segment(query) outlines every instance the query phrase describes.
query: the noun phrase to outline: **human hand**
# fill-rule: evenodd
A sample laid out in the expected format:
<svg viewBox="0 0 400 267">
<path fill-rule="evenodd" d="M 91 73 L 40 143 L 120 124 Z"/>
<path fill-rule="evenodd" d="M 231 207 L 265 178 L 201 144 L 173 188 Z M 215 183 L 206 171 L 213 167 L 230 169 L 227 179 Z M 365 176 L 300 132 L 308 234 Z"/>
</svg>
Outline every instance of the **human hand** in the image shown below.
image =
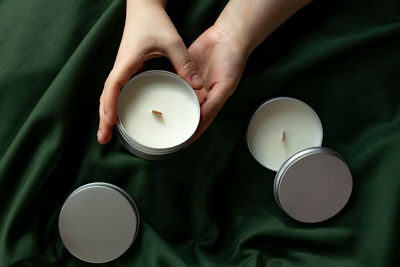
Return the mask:
<svg viewBox="0 0 400 267">
<path fill-rule="evenodd" d="M 121 87 L 127 83 L 131 76 L 139 71 L 147 60 L 156 57 L 165 56 L 170 60 L 178 74 L 186 80 L 194 89 L 203 88 L 203 82 L 190 58 L 186 47 L 173 24 L 164 9 L 165 2 L 161 0 L 127 0 L 127 8 L 125 25 L 123 35 L 114 65 L 105 83 L 103 91 L 100 98 L 99 113 L 100 121 L 97 135 L 99 144 L 105 144 L 112 138 L 112 128 L 118 118 L 117 105 Z"/>
<path fill-rule="evenodd" d="M 201 105 L 201 118 L 198 130 L 193 140 L 199 137 L 207 128 L 211 123 L 228 98 L 234 91 L 241 77 L 247 59 L 251 52 L 274 30 L 299 9 L 308 4 L 312 0 L 284 0 L 280 1 L 268 0 L 254 0 L 250 1 L 236 0 L 230 0 L 219 16 L 215 24 L 201 35 L 189 48 L 189 54 L 192 59 L 199 68 L 199 72 L 204 80 L 204 88 L 200 90 L 196 91 Z"/>
<path fill-rule="evenodd" d="M 204 82 L 204 87 L 196 91 L 201 107 L 201 119 L 196 134 L 192 140 L 192 142 L 198 138 L 209 126 L 227 100 L 234 92 L 239 82 L 249 54 L 249 50 L 243 43 L 228 32 L 215 25 L 207 30 L 195 40 L 189 48 L 189 56 L 198 68 L 199 73 L 202 77 Z"/>
</svg>

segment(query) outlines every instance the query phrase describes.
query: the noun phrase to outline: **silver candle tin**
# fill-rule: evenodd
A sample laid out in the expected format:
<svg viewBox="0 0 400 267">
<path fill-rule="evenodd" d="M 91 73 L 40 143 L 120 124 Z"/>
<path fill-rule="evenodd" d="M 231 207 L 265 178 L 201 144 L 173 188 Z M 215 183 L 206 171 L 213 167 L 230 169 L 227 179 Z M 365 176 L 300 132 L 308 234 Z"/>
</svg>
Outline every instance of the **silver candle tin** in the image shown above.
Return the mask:
<svg viewBox="0 0 400 267">
<path fill-rule="evenodd" d="M 103 263 L 111 261 L 122 255 L 132 244 L 136 238 L 138 232 L 140 219 L 136 205 L 129 195 L 122 189 L 112 184 L 100 182 L 94 182 L 80 187 L 73 191 L 68 197 L 64 203 L 60 211 L 58 224 L 60 237 L 65 246 L 70 253 L 81 260 L 92 263 Z"/>
<path fill-rule="evenodd" d="M 255 115 L 256 114 L 267 105 L 271 104 L 273 102 L 281 100 L 288 100 L 297 102 L 302 104 L 312 112 L 319 124 L 321 132 L 321 137 L 315 145 L 316 146 L 321 146 L 323 141 L 323 129 L 322 124 L 317 114 L 309 105 L 302 101 L 291 97 L 281 96 L 282 97 L 278 97 L 272 98 L 262 103 L 253 113 L 249 121 L 248 122 L 246 131 L 245 136 L 247 146 L 249 151 L 255 160 L 264 167 L 269 169 L 273 171 L 278 171 L 278 169 L 275 169 L 258 160 L 255 155 L 251 147 L 248 133 L 249 131 L 249 126 L 250 126 Z"/>
<path fill-rule="evenodd" d="M 336 152 L 328 148 L 322 147 L 322 136 L 319 146 L 307 148 L 297 152 L 290 156 L 281 166 L 277 171 L 273 185 L 273 190 L 275 199 L 280 208 L 292 218 L 298 221 L 306 223 L 315 223 L 327 220 L 334 216 L 342 210 L 350 198 L 353 186 L 353 181 L 351 172 L 348 166 L 342 157 Z M 310 108 L 318 119 L 318 116 L 314 110 L 301 100 L 288 97 L 277 97 L 266 101 L 257 108 L 252 117 L 260 109 L 271 102 L 281 99 L 292 99 L 301 102 Z M 256 161 L 264 167 L 269 168 L 255 158 L 249 143 L 248 136 L 248 127 L 247 127 L 245 136 L 248 149 L 250 153 Z M 248 126 L 252 122 L 250 118 Z"/>
<path fill-rule="evenodd" d="M 188 139 L 181 143 L 175 146 L 164 148 L 159 148 L 151 147 L 144 145 L 140 143 L 130 136 L 119 119 L 118 118 L 116 125 L 122 143 L 127 150 L 136 156 L 144 159 L 153 160 L 158 160 L 166 158 L 183 148 L 189 143 L 194 136 L 197 129 L 194 129 L 193 133 Z M 200 120 L 200 107 L 197 96 L 193 89 L 184 79 L 177 75 L 171 72 L 160 70 L 153 70 L 149 71 L 143 72 L 133 77 L 122 89 L 122 91 L 128 88 L 133 85 L 138 80 L 143 78 L 150 77 L 164 76 L 177 81 L 184 85 L 189 91 L 193 97 L 197 104 L 198 116 L 195 120 L 197 120 L 197 126 Z"/>
</svg>

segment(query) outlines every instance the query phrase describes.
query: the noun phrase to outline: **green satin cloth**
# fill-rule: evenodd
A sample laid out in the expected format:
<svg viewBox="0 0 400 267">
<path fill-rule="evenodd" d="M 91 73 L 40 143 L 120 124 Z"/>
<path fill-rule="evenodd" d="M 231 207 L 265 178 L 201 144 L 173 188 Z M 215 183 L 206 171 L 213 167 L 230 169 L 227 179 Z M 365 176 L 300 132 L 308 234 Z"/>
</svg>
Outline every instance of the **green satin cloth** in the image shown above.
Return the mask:
<svg viewBox="0 0 400 267">
<path fill-rule="evenodd" d="M 135 158 L 126 151 L 117 137 L 105 146 L 97 144 L 98 103 L 103 84 L 112 66 L 122 33 L 125 13 L 125 0 L 100 0 L 38 1 L 2 0 L 0 7 L 0 266 L 80 266 L 85 264 L 71 255 L 63 246 L 58 233 L 58 214 L 65 199 L 77 187 L 93 181 L 109 182 L 126 190 L 136 202 L 141 216 L 141 228 L 136 242 L 122 257 L 103 266 L 337 266 L 392 266 L 400 263 L 400 4 L 397 0 L 367 1 L 357 0 L 315 1 L 292 17 L 271 35 L 257 48 L 249 59 L 241 83 L 207 132 L 191 146 L 166 160 L 155 162 Z M 345 158 L 354 175 L 354 191 L 348 204 L 337 216 L 323 223 L 307 224 L 296 222 L 280 210 L 273 197 L 273 181 L 275 173 L 260 166 L 252 157 L 247 149 L 244 137 L 249 116 L 258 105 L 269 98 L 285 95 L 301 99 L 315 109 L 324 126 L 324 146 L 334 149 Z M 212 24 L 224 6 L 226 1 L 199 0 L 193 1 L 171 1 L 167 4 L 167 10 L 187 45 Z M 163 64 L 156 62 L 153 67 L 158 68 Z"/>
</svg>

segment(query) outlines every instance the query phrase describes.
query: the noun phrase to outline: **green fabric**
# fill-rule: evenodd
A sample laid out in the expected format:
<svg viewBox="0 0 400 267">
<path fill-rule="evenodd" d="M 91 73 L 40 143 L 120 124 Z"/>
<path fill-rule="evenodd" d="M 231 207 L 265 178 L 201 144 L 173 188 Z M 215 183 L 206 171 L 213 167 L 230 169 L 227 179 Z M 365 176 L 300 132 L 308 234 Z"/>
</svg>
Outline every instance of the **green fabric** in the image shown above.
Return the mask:
<svg viewBox="0 0 400 267">
<path fill-rule="evenodd" d="M 59 212 L 64 200 L 74 189 L 89 182 L 100 181 L 112 183 L 126 190 L 136 202 L 141 216 L 141 228 L 136 242 L 122 257 L 103 266 L 372 266 L 392 266 L 400 263 L 400 4 L 397 0 L 368 1 L 358 0 L 316 1 L 296 14 L 271 35 L 251 56 L 239 87 L 205 134 L 191 146 L 166 160 L 155 162 L 135 158 L 126 151 L 117 137 L 105 146 L 97 144 L 98 101 L 105 79 L 112 66 L 122 33 L 125 11 L 125 0 L 98 0 L 38 1 L 2 0 L 0 7 L 0 266 L 80 266 L 85 264 L 72 256 L 63 246 L 57 228 Z M 259 165 L 248 152 L 244 139 L 245 128 L 252 111 L 263 101 L 279 95 L 291 96 L 303 100 L 316 110 L 322 121 L 324 129 L 324 145 L 339 152 L 350 166 L 354 177 L 354 191 L 348 204 L 342 212 L 325 223 L 305 224 L 294 221 L 279 208 L 274 199 L 272 187 L 275 174 Z M 213 23 L 226 2 L 209 0 L 181 1 L 170 0 L 167 10 L 187 45 Z M 153 61 L 152 67 L 162 67 L 163 61 Z"/>
</svg>

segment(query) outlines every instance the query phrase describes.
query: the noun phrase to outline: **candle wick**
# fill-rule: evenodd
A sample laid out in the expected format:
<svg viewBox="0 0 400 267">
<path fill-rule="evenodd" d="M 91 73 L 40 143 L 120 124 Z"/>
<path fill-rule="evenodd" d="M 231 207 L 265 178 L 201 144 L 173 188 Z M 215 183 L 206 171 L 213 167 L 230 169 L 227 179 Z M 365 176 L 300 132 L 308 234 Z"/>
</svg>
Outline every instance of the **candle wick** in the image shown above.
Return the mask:
<svg viewBox="0 0 400 267">
<path fill-rule="evenodd" d="M 285 132 L 282 128 L 281 133 L 281 141 L 284 142 L 285 140 Z"/>
<path fill-rule="evenodd" d="M 152 113 L 158 115 L 158 116 L 162 116 L 162 112 L 156 110 L 152 110 Z"/>
</svg>

